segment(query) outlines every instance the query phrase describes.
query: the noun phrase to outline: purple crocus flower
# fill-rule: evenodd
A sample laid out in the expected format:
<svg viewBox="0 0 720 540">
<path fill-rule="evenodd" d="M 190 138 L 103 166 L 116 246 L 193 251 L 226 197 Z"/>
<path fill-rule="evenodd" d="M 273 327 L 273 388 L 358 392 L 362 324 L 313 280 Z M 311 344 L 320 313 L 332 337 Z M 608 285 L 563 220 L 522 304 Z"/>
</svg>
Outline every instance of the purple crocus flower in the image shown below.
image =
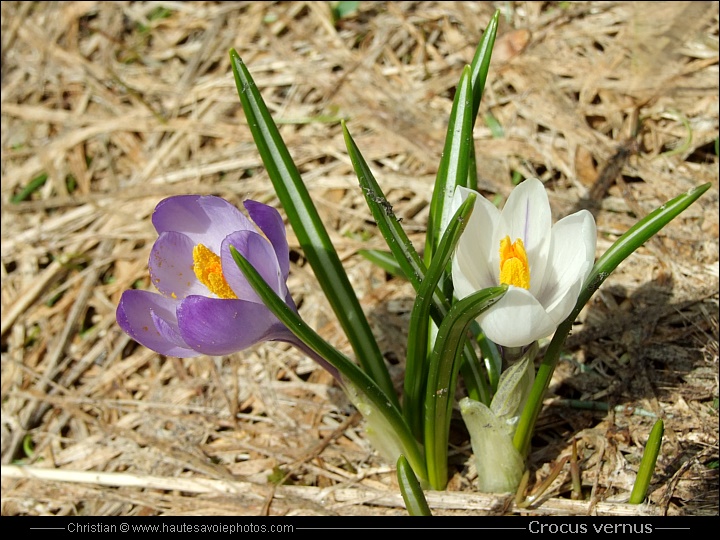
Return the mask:
<svg viewBox="0 0 720 540">
<path fill-rule="evenodd" d="M 289 269 L 289 252 L 283 220 L 276 209 L 252 200 L 243 202 L 250 220 L 237 208 L 223 199 L 215 196 L 186 195 L 167 198 L 158 204 L 152 216 L 153 224 L 159 234 L 150 254 L 149 265 L 151 280 L 161 294 L 143 290 L 128 290 L 123 293 L 116 312 L 117 322 L 124 331 L 137 342 L 163 355 L 184 358 L 206 355 L 227 355 L 247 348 L 259 342 L 272 340 L 288 342 L 299 348 L 337 377 L 337 370 L 294 336 L 287 327 L 274 316 L 254 291 L 236 264 L 229 249 L 231 245 L 250 262 L 269 285 L 295 311 L 295 305 L 286 285 Z"/>
</svg>

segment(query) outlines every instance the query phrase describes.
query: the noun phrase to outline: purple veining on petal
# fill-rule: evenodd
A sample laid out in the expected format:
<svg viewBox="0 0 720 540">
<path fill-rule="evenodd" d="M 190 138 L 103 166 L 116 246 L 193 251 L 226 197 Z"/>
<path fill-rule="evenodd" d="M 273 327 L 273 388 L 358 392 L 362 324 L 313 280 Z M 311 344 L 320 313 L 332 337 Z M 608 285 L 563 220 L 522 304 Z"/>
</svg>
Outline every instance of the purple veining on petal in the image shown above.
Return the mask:
<svg viewBox="0 0 720 540">
<path fill-rule="evenodd" d="M 231 234 L 223 241 L 221 256 L 224 277 L 239 299 L 262 303 L 260 298 L 249 283 L 235 262 L 229 249 L 231 245 L 250 263 L 272 289 L 279 295 L 284 298 L 286 290 L 285 281 L 277 261 L 273 247 L 267 239 L 257 232 L 247 231 L 239 231 Z"/>
<path fill-rule="evenodd" d="M 193 294 L 209 294 L 208 289 L 196 279 L 193 269 L 193 249 L 194 245 L 191 239 L 182 233 L 172 231 L 168 231 L 160 234 L 151 251 L 148 265 L 152 283 L 164 296 L 176 299 L 180 299 Z"/>
<path fill-rule="evenodd" d="M 215 196 L 185 195 L 166 198 L 157 205 L 151 221 L 160 235 L 151 252 L 149 268 L 152 281 L 163 294 L 139 290 L 128 290 L 123 293 L 116 312 L 116 320 L 125 333 L 141 344 L 163 355 L 183 358 L 203 355 L 227 355 L 247 348 L 261 341 L 280 341 L 289 343 L 314 360 L 343 384 L 339 371 L 291 333 L 257 297 L 230 255 L 229 246 L 234 245 L 292 310 L 298 311 L 285 282 L 289 272 L 289 252 L 283 218 L 276 209 L 255 201 L 246 201 L 246 209 L 252 221 L 229 202 Z M 198 281 L 193 270 L 193 250 L 197 244 L 202 244 L 221 258 L 223 276 L 239 299 L 218 299 Z"/>
<path fill-rule="evenodd" d="M 233 231 L 246 230 L 255 230 L 254 225 L 243 213 L 231 204 L 223 199 L 213 196 L 186 195 L 166 198 L 157 205 L 152 217 L 153 224 L 159 233 L 170 231 L 181 232 L 190 238 L 194 244 L 203 244 L 213 252 L 218 253 L 222 239 Z"/>
<path fill-rule="evenodd" d="M 245 200 L 244 205 L 251 218 L 268 239 L 275 250 L 277 258 L 282 274 L 284 280 L 287 279 L 289 272 L 289 249 L 287 241 L 284 222 L 279 212 L 274 208 L 252 200 Z"/>
<path fill-rule="evenodd" d="M 241 300 L 208 298 L 201 296 L 188 296 L 177 308 L 178 324 L 182 338 L 191 347 L 202 354 L 219 356 L 226 355 L 245 349 L 261 341 L 269 339 L 278 339 L 279 335 L 290 335 L 288 331 L 265 305 Z M 283 328 L 287 334 L 282 333 Z"/>
<path fill-rule="evenodd" d="M 170 328 L 176 320 L 175 311 L 177 301 L 166 298 L 159 294 L 142 290 L 127 290 L 122 295 L 116 313 L 116 320 L 125 333 L 142 345 L 161 354 L 182 358 L 198 356 L 200 354 L 193 350 L 184 342 L 179 342 L 173 338 L 168 339 L 173 334 L 164 332 L 165 328 L 162 324 L 160 331 L 155 321 L 159 318 L 164 320 Z"/>
<path fill-rule="evenodd" d="M 156 329 L 165 340 L 176 345 L 177 347 L 187 348 L 187 345 L 182 338 L 180 334 L 176 319 L 173 318 L 171 321 L 165 319 L 161 317 L 153 310 L 151 313 L 151 317 Z"/>
</svg>

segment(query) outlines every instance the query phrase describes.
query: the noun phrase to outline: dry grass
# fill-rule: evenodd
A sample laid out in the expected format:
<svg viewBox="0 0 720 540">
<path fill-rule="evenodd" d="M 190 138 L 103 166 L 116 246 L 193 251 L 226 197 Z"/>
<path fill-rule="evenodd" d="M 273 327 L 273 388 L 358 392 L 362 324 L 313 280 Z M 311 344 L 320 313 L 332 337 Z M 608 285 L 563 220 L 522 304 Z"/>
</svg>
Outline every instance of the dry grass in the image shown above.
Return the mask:
<svg viewBox="0 0 720 540">
<path fill-rule="evenodd" d="M 490 198 L 507 196 L 513 173 L 540 177 L 548 186 L 556 218 L 584 205 L 595 212 L 600 234 L 598 254 L 645 213 L 694 186 L 712 181 L 711 190 L 619 268 L 582 314 L 554 378 L 530 453 L 531 484 L 541 481 L 576 441 L 586 501 L 571 501 L 567 467 L 541 504 L 522 511 L 508 498 L 474 493 L 471 448 L 460 423 L 453 429 L 450 489 L 428 496 L 435 514 L 718 514 L 718 3 L 530 2 L 362 2 L 359 13 L 334 24 L 327 2 L 2 2 L 2 515 L 405 515 L 392 468 L 371 451 L 360 420 L 327 375 L 295 351 L 270 343 L 229 357 L 182 360 L 162 357 L 133 343 L 114 323 L 120 293 L 139 281 L 149 287 L 146 263 L 155 235 L 148 216 L 159 200 L 172 194 L 213 193 L 238 203 L 247 198 L 278 204 L 246 126 L 230 70 L 228 50 L 235 46 L 249 67 L 314 198 L 396 376 L 402 373 L 404 338 L 412 292 L 407 283 L 390 278 L 357 255 L 358 248 L 383 247 L 355 181 L 337 119 L 343 117 L 414 241 L 422 246 L 428 204 L 455 85 L 495 7 L 503 9 L 497 45 L 475 135 L 482 192 Z M 306 320 L 339 348 L 349 349 L 290 231 L 294 260 L 289 284 Z M 626 502 L 648 432 L 657 417 L 665 418 L 666 434 L 647 505 L 629 506 Z M 42 174 L 45 183 L 19 203 L 13 198 Z M 570 400 L 610 404 L 608 410 L 577 409 Z M 489 116 L 503 128 L 492 136 Z M 287 479 L 278 487 L 268 477 Z"/>
</svg>

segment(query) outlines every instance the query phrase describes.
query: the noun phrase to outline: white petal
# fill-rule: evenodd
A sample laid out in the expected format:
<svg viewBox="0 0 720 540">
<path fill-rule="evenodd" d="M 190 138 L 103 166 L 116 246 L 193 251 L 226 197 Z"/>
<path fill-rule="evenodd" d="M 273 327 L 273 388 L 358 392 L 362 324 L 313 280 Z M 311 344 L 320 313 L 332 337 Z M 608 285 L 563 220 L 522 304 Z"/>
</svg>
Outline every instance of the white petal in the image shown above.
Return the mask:
<svg viewBox="0 0 720 540">
<path fill-rule="evenodd" d="M 536 296 L 549 312 L 565 297 L 568 290 L 580 279 L 584 280 L 588 275 L 594 261 L 597 235 L 594 219 L 590 212 L 584 210 L 563 218 L 552 227 L 552 236 L 551 249 L 542 290 Z"/>
<path fill-rule="evenodd" d="M 479 194 L 466 228 L 458 243 L 452 265 L 453 284 L 458 297 L 462 298 L 480 289 L 498 285 L 499 268 L 496 269 L 489 264 L 491 251 L 497 251 L 492 242 L 492 233 L 500 216 L 500 211 L 489 201 Z M 457 187 L 452 205 L 452 211 L 455 212 L 471 191 L 465 188 Z"/>
<path fill-rule="evenodd" d="M 498 345 L 510 347 L 519 347 L 527 345 L 554 332 L 557 325 L 533 295 L 527 290 L 511 286 L 503 297 L 491 308 L 477 319 L 487 337 Z"/>
<path fill-rule="evenodd" d="M 553 304 L 547 308 L 548 316 L 554 321 L 556 326 L 569 316 L 576 304 L 585 279 L 584 275 L 579 275 L 576 280 L 568 286 L 563 295 L 557 298 Z M 588 272 L 592 265 L 587 263 Z"/>
<path fill-rule="evenodd" d="M 535 178 L 529 178 L 517 186 L 511 193 L 502 211 L 493 241 L 496 247 L 492 262 L 499 267 L 499 251 L 500 240 L 507 235 L 513 243 L 518 237 L 522 239 L 527 254 L 530 267 L 530 292 L 537 294 L 541 289 L 543 282 L 550 244 L 551 234 L 551 212 L 547 193 L 541 181 Z"/>
</svg>

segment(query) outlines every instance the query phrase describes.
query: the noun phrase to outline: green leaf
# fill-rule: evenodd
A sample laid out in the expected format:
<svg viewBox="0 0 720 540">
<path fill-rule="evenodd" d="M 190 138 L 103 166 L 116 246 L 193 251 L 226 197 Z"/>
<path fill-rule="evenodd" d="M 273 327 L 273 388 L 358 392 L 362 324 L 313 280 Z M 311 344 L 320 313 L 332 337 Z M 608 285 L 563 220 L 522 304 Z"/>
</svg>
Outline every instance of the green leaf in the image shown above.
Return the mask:
<svg viewBox="0 0 720 540">
<path fill-rule="evenodd" d="M 472 125 L 471 132 L 474 128 L 481 101 L 483 95 L 493 49 L 497 33 L 500 10 L 496 10 L 484 32 L 471 63 L 471 80 L 473 99 L 473 104 L 471 118 Z M 476 155 L 474 141 L 471 141 L 469 157 L 467 187 L 476 191 L 478 186 L 477 177 L 477 170 Z"/>
<path fill-rule="evenodd" d="M 478 113 L 481 100 L 483 95 L 493 49 L 497 33 L 500 10 L 496 10 L 484 32 L 480 42 L 476 50 L 471 66 L 471 78 L 473 98 L 473 106 L 472 110 L 473 126 Z"/>
<path fill-rule="evenodd" d="M 345 123 L 343 121 L 343 132 L 347 150 L 368 206 L 379 229 L 402 272 L 417 290 L 426 270 L 425 265 L 406 234 L 394 213 L 381 188 L 375 179 L 367 163 L 350 134 Z"/>
<path fill-rule="evenodd" d="M 657 459 L 661 446 L 664 429 L 663 421 L 659 418 L 654 425 L 646 445 L 632 492 L 628 502 L 631 504 L 640 504 L 645 500 Z"/>
<path fill-rule="evenodd" d="M 403 447 L 410 462 L 421 477 L 426 478 L 423 455 L 408 426 L 398 408 L 382 388 L 354 363 L 320 336 L 301 319 L 297 313 L 286 304 L 264 280 L 251 264 L 240 254 L 234 246 L 229 247 L 234 260 L 252 287 L 268 308 L 299 340 L 340 372 L 357 391 L 361 391 L 372 403 L 376 410 L 382 414 L 402 442 Z"/>
<path fill-rule="evenodd" d="M 501 493 L 512 492 L 516 490 L 524 472 L 525 466 L 523 456 L 513 447 L 512 436 L 512 426 L 508 424 L 504 418 L 499 417 L 485 404 L 464 397 L 459 403 L 462 418 L 470 435 L 477 474 L 477 484 L 479 491 L 487 493 Z"/>
<path fill-rule="evenodd" d="M 432 514 L 427 502 L 420 484 L 405 456 L 401 455 L 398 459 L 397 464 L 397 476 L 400 489 L 402 495 L 408 512 L 410 516 L 431 516 Z"/>
<path fill-rule="evenodd" d="M 481 350 L 483 358 L 488 375 L 490 386 L 493 392 L 497 389 L 502 369 L 502 357 L 495 343 L 485 337 L 485 335 L 480 331 L 476 338 Z"/>
<path fill-rule="evenodd" d="M 585 282 L 574 309 L 565 321 L 558 326 L 540 364 L 530 396 L 521 416 L 514 439 L 515 447 L 524 455 L 528 452 L 533 430 L 542 405 L 542 401 L 560 356 L 562 347 L 580 311 L 608 276 L 616 269 L 618 265 L 694 202 L 711 187 L 711 183 L 706 183 L 674 198 L 651 213 L 632 227 L 624 234 L 598 259 Z"/>
<path fill-rule="evenodd" d="M 450 210 L 451 202 L 457 186 L 467 186 L 468 178 L 468 166 L 470 154 L 470 148 L 473 144 L 473 119 L 472 115 L 473 97 L 470 66 L 466 66 L 458 84 L 448 126 L 443 153 L 439 165 L 430 205 L 425 251 L 425 262 L 429 265 L 445 228 L 451 217 Z"/>
<path fill-rule="evenodd" d="M 334 247 L 285 144 L 247 68 L 236 51 L 232 48 L 230 52 L 231 63 L 240 100 L 256 145 L 275 190 L 306 257 L 334 311 L 362 367 L 383 390 L 394 405 L 398 402 L 391 379 L 380 350 Z"/>
<path fill-rule="evenodd" d="M 438 285 L 460 237 L 465 229 L 469 218 L 474 208 L 476 194 L 472 192 L 457 210 L 450 221 L 428 270 L 418 289 L 410 319 L 406 360 L 406 368 L 404 382 L 403 411 L 413 431 L 419 439 L 422 435 L 424 414 L 423 404 L 429 359 L 427 353 L 432 296 Z"/>
<path fill-rule="evenodd" d="M 23 201 L 32 195 L 32 194 L 43 186 L 47 180 L 48 174 L 43 172 L 37 176 L 32 179 L 20 192 L 15 195 L 11 197 L 10 202 L 13 204 L 17 204 Z"/>
<path fill-rule="evenodd" d="M 456 383 L 459 369 L 458 352 L 465 342 L 465 333 L 472 322 L 481 314 L 501 298 L 507 290 L 507 285 L 477 291 L 454 304 L 440 326 L 431 356 L 426 389 L 425 408 L 425 442 L 426 460 L 430 484 L 435 489 L 444 489 L 447 482 L 447 459 L 449 428 Z"/>
<path fill-rule="evenodd" d="M 393 276 L 408 279 L 402 268 L 398 263 L 396 259 L 391 252 L 372 249 L 364 249 L 362 250 L 358 250 L 358 254 Z"/>
<path fill-rule="evenodd" d="M 382 235 L 402 272 L 411 283 L 414 289 L 418 291 L 427 271 L 426 266 L 407 236 L 363 156 L 343 123 L 344 136 L 349 155 L 367 203 Z M 487 386 L 486 377 L 478 365 L 473 347 L 467 342 L 463 348 L 464 361 L 462 365 L 463 375 L 469 392 L 474 398 L 489 405 L 491 396 Z M 431 315 L 435 324 L 440 325 L 450 308 L 450 300 L 437 288 L 432 299 Z"/>
<path fill-rule="evenodd" d="M 360 2 L 358 1 L 339 1 L 337 2 L 333 2 L 331 6 L 332 11 L 335 21 L 352 16 L 357 14 Z"/>
</svg>

